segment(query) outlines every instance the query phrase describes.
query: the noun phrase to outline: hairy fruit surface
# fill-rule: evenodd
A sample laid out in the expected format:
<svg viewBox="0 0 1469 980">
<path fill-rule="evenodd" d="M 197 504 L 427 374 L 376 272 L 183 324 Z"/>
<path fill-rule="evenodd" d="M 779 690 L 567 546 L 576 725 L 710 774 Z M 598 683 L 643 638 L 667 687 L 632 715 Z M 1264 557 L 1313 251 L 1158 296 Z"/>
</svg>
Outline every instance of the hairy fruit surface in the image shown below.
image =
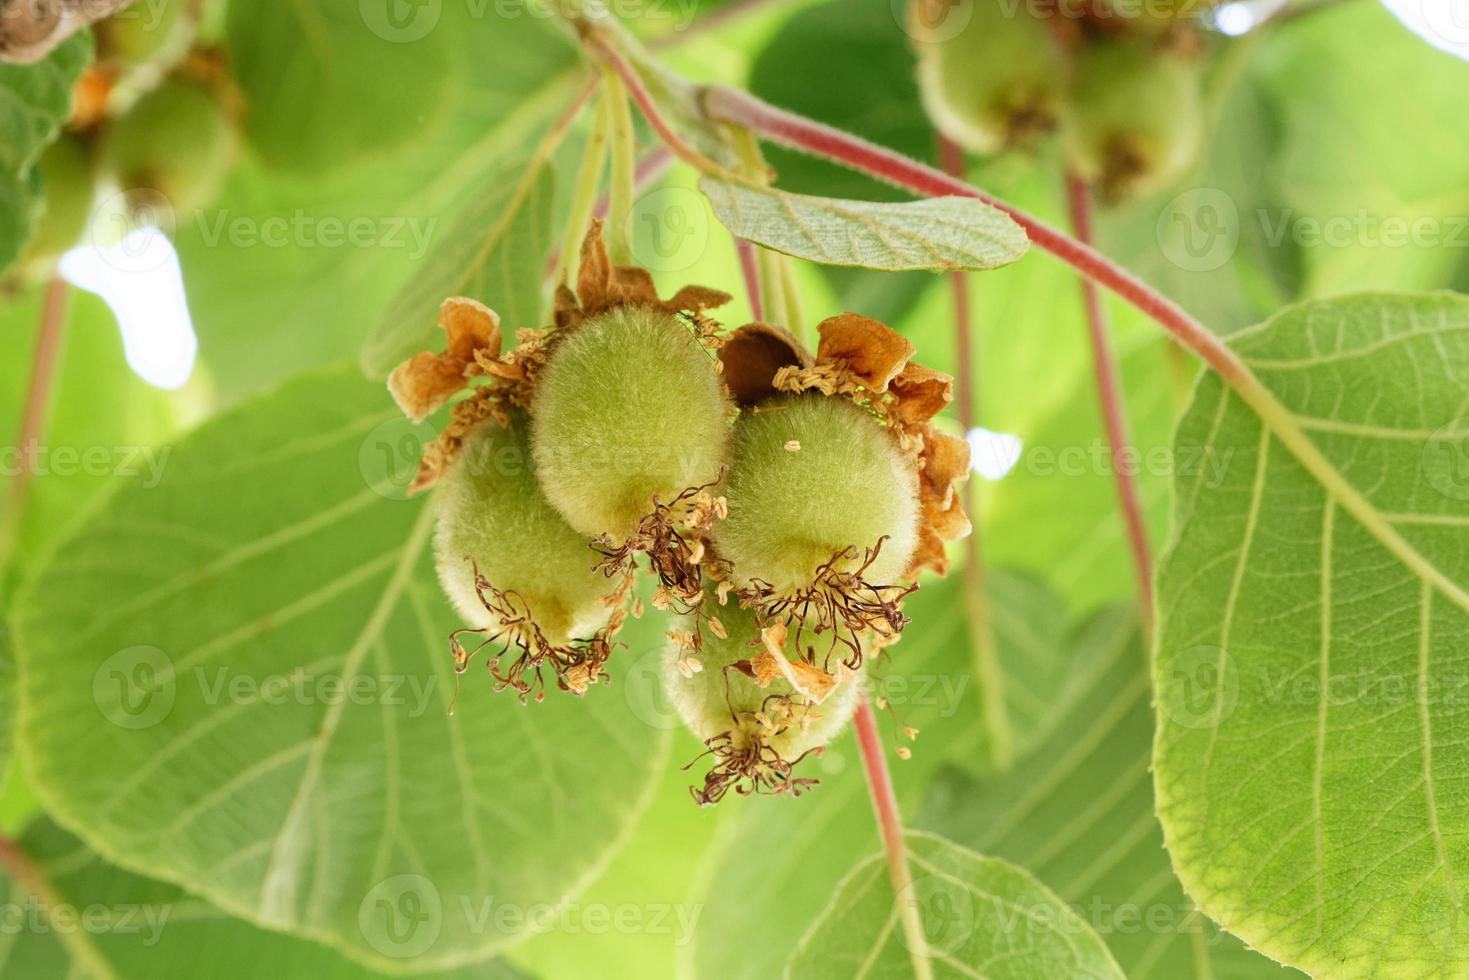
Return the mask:
<svg viewBox="0 0 1469 980">
<path fill-rule="evenodd" d="M 701 788 L 693 788 L 694 799 L 704 804 L 715 803 L 731 788 L 742 794 L 799 792 L 815 781 L 792 774 L 801 759 L 825 746 L 850 720 L 862 687 L 862 674 L 842 669 L 834 679 L 806 669 L 805 665 L 784 663 L 779 650 L 770 650 L 754 613 L 733 603 L 721 608 L 712 601 L 705 603 L 720 620 L 720 633 L 704 628 L 701 653 L 691 656 L 676 643 L 667 650 L 663 674 L 666 693 L 691 731 L 704 742 L 715 763 Z M 822 682 L 797 686 L 792 680 L 815 674 Z"/>
<path fill-rule="evenodd" d="M 441 478 L 435 504 L 438 519 L 435 546 L 439 578 L 459 614 L 476 627 L 498 627 L 500 617 L 485 604 L 475 582 L 480 576 L 501 592 L 516 595 L 550 644 L 560 645 L 591 634 L 607 622 L 610 609 L 600 600 L 610 591 L 606 577 L 592 570 L 597 558 L 585 537 L 572 529 L 542 495 L 531 466 L 525 420 L 521 413 L 513 413 L 510 428 L 488 420 L 465 437 L 459 456 Z"/>
<path fill-rule="evenodd" d="M 637 531 L 641 518 L 654 510 L 654 499 L 667 503 L 689 489 L 718 481 L 729 433 L 729 404 L 718 377 L 714 360 L 683 316 L 646 306 L 625 304 L 584 319 L 557 342 L 539 376 L 532 409 L 532 448 L 537 472 L 547 497 L 573 528 L 588 536 L 605 535 L 619 543 Z"/>
<path fill-rule="evenodd" d="M 729 516 L 714 527 L 715 541 L 720 557 L 732 564 L 737 585 L 760 580 L 779 592 L 809 588 L 823 565 L 846 551 L 840 570 L 853 570 L 874 548 L 878 555 L 863 574 L 867 582 L 893 583 L 903 576 L 918 545 L 919 512 L 917 478 L 913 463 L 895 439 L 873 416 L 847 398 L 804 393 L 776 397 L 741 415 L 734 428 L 731 465 L 724 487 Z"/>
<path fill-rule="evenodd" d="M 986 155 L 1022 145 L 1056 126 L 1064 93 L 1064 71 L 1059 53 L 1044 23 L 1021 4 L 1010 10 L 991 2 L 976 2 L 964 27 L 956 33 L 947 29 L 947 18 L 959 16 L 942 0 L 918 0 L 910 7 L 910 27 L 918 57 L 918 76 L 924 107 L 944 135 L 973 152 Z"/>
<path fill-rule="evenodd" d="M 1086 44 L 1080 53 L 1070 106 L 1063 118 L 1062 139 L 1071 166 L 1083 178 L 1099 187 L 1103 196 L 1113 200 L 1156 192 L 1182 176 L 1197 158 L 1203 140 L 1200 67 L 1194 60 L 1137 40 L 1117 39 Z"/>
</svg>

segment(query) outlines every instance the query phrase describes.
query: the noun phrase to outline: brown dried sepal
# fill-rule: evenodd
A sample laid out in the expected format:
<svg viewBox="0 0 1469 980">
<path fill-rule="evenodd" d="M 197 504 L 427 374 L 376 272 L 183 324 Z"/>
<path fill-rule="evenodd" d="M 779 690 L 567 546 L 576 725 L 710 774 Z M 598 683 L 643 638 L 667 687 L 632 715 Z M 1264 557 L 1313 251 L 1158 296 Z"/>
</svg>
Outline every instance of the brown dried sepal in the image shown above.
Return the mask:
<svg viewBox="0 0 1469 980">
<path fill-rule="evenodd" d="M 450 644 L 457 674 L 466 673 L 472 657 L 489 648 L 486 665 L 494 680 L 494 691 L 514 689 L 524 704 L 533 696 L 538 703 L 545 699 L 544 668 L 552 671 L 559 689 L 581 696 L 595 684 L 606 679 L 603 667 L 620 645 L 613 641 L 627 618 L 624 610 L 616 610 L 606 626 L 589 638 L 562 645 L 551 644 L 535 620 L 525 599 L 516 592 L 500 590 L 482 576 L 471 558 L 474 570 L 475 587 L 481 602 L 496 620 L 497 626 L 481 628 L 462 628 L 450 634 Z M 479 636 L 479 641 L 473 649 L 467 651 L 460 638 L 468 635 Z"/>
<path fill-rule="evenodd" d="M 580 264 L 575 292 L 564 282 L 558 285 L 555 295 L 555 323 L 558 329 L 572 329 L 587 318 L 619 306 L 647 306 L 673 314 L 686 313 L 697 322 L 704 322 L 703 312 L 730 302 L 730 294 L 700 286 L 685 286 L 667 301 L 659 299 L 651 274 L 640 267 L 612 266 L 603 238 L 603 220 L 594 218 L 582 245 Z"/>
<path fill-rule="evenodd" d="M 777 591 L 768 583 L 756 579 L 737 593 L 741 602 L 754 612 L 769 653 L 771 638 L 778 639 L 783 656 L 788 641 L 794 644 L 794 657 L 788 658 L 791 663 L 802 663 L 829 676 L 842 667 L 855 671 L 862 666 L 864 641 L 889 642 L 897 637 L 910 620 L 902 611 L 903 600 L 917 588 L 913 584 L 871 584 L 864 575 L 876 560 L 886 538 L 862 553 L 855 546 L 840 550 L 818 569 L 810 586 L 796 591 Z M 807 637 L 816 638 L 828 635 L 825 651 L 819 654 L 815 646 L 806 644 Z M 840 567 L 861 558 L 860 564 L 848 572 Z M 831 659 L 841 649 L 845 651 L 834 666 Z"/>
<path fill-rule="evenodd" d="M 774 380 L 783 368 L 810 369 L 815 362 L 812 356 L 789 331 L 779 326 L 756 322 L 739 328 L 725 338 L 719 352 L 723 379 L 735 402 L 742 407 L 752 406 L 779 393 Z"/>
<path fill-rule="evenodd" d="M 439 325 L 447 334 L 447 347 L 443 353 L 421 352 L 397 367 L 388 378 L 388 387 L 398 405 L 411 420 L 419 422 L 447 403 L 449 399 L 468 386 L 472 378 L 484 373 L 479 360 L 481 352 L 492 358 L 498 358 L 501 347 L 500 320 L 495 312 L 471 298 L 449 298 L 440 307 Z"/>
<path fill-rule="evenodd" d="M 690 786 L 691 796 L 701 806 L 717 805 L 732 788 L 739 796 L 791 794 L 796 797 L 819 783 L 816 779 L 794 777 L 794 768 L 807 758 L 822 753 L 822 747 L 810 749 L 794 760 L 785 760 L 768 742 L 792 725 L 803 725 L 812 707 L 796 695 L 769 695 L 758 712 L 735 712 L 734 723 L 740 737 L 732 730 L 705 741 L 706 751 L 684 767 L 690 768 L 706 755 L 713 756 L 715 763 L 705 777 L 703 787 Z"/>
<path fill-rule="evenodd" d="M 916 578 L 922 571 L 929 570 L 941 575 L 946 574 L 948 562 L 944 546 L 947 542 L 962 539 L 972 532 L 972 525 L 964 509 L 960 487 L 970 473 L 971 450 L 966 440 L 948 434 L 925 422 L 916 431 L 921 438 L 919 494 L 920 511 L 919 544 L 906 573 L 908 578 Z"/>
</svg>

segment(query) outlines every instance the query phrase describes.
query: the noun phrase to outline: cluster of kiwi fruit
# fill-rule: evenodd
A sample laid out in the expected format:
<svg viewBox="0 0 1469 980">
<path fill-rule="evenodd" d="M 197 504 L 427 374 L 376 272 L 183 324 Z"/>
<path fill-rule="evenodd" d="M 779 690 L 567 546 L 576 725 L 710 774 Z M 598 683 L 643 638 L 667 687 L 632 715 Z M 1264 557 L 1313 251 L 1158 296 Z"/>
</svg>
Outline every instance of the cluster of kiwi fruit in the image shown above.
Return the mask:
<svg viewBox="0 0 1469 980">
<path fill-rule="evenodd" d="M 99 199 L 113 197 L 156 218 L 158 207 L 165 205 L 176 215 L 188 215 L 213 201 L 235 158 L 238 139 L 228 82 L 218 50 L 200 42 L 206 13 L 199 0 L 163 0 L 159 3 L 135 4 L 94 25 L 96 60 L 76 86 L 72 119 L 39 159 L 32 176 L 38 190 L 30 237 L 16 269 L 23 283 L 47 278 L 61 255 L 93 231 L 100 245 L 117 229 L 94 227 Z"/>
<path fill-rule="evenodd" d="M 918 74 L 925 107 L 941 131 L 959 145 L 982 156 L 1028 147 L 1046 133 L 1057 132 L 1070 169 L 1112 201 L 1158 192 L 1182 176 L 1200 153 L 1203 52 L 1199 23 L 1219 0 L 975 0 L 961 5 L 948 0 L 914 0 L 909 9 L 909 29 L 918 58 Z"/>
<path fill-rule="evenodd" d="M 423 459 L 420 486 L 434 485 L 437 565 L 443 588 L 467 626 L 451 639 L 461 673 L 482 651 L 497 688 L 540 700 L 551 686 L 582 695 L 605 679 L 623 618 L 644 611 L 637 580 L 649 580 L 651 606 L 670 618 L 663 684 L 673 704 L 716 761 L 694 798 L 712 804 L 727 792 L 797 793 L 811 782 L 791 773 L 797 761 L 821 748 L 850 719 L 864 682 L 864 660 L 902 631 L 901 603 L 923 563 L 916 560 L 925 532 L 922 451 L 894 409 L 896 395 L 856 383 L 841 357 L 820 362 L 780 327 L 755 323 L 728 334 L 702 312 L 729 296 L 692 286 L 660 302 L 645 271 L 608 266 L 597 224 L 583 251 L 579 298 L 562 286 L 554 327 L 519 331 L 519 345 L 501 356 L 498 317 L 472 300 L 449 300 L 441 315 L 449 350 L 418 355 L 395 370 L 388 386 L 407 414 L 418 419 L 451 402 L 451 420 Z M 829 322 L 850 321 L 907 345 L 882 325 L 849 314 Z"/>
</svg>

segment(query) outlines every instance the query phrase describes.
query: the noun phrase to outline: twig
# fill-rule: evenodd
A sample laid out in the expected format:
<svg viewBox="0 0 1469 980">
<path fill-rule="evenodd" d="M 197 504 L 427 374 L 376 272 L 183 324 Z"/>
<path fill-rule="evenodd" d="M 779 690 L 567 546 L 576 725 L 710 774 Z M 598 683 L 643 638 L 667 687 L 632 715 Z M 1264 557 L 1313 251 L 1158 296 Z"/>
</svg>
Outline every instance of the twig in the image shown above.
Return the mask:
<svg viewBox="0 0 1469 980">
<path fill-rule="evenodd" d="M 66 949 L 73 961 L 74 972 L 101 980 L 117 980 L 118 975 L 113 967 L 103 956 L 86 929 L 64 928 L 55 919 L 55 912 L 66 907 L 64 899 L 44 872 L 17 842 L 0 834 L 0 865 L 15 884 L 27 892 L 29 900 L 37 906 L 36 911 L 45 916 L 52 932 Z"/>
<path fill-rule="evenodd" d="M 55 274 L 46 287 L 38 329 L 26 399 L 14 446 L 19 454 L 18 468 L 9 485 L 4 512 L 0 517 L 0 574 L 7 567 L 17 544 L 32 475 L 36 470 L 39 445 L 46 432 L 57 363 L 65 332 L 69 295 L 68 284 Z"/>
<path fill-rule="evenodd" d="M 1118 367 L 1108 334 L 1108 320 L 1096 282 L 1083 278 L 1081 282 L 1093 358 L 1098 397 L 1107 435 L 1119 504 L 1130 546 L 1137 584 L 1139 608 L 1145 630 L 1150 630 L 1152 622 L 1152 582 L 1150 549 L 1135 476 L 1128 461 L 1133 450 Z M 1066 179 L 1070 214 L 1077 240 L 1090 245 L 1093 239 L 1091 198 L 1090 187 L 1079 177 L 1070 173 Z"/>
<path fill-rule="evenodd" d="M 916 980 L 932 980 L 933 974 L 920 907 L 914 889 L 900 814 L 882 743 L 869 702 L 862 695 L 855 714 L 854 723 L 865 771 L 889 869 L 889 874 Z"/>
<path fill-rule="evenodd" d="M 980 686 L 984 724 L 995 769 L 1006 770 L 1014 763 L 1014 745 L 1005 697 L 1004 674 L 998 660 L 979 519 L 980 483 L 971 476 L 965 485 L 965 505 L 973 526 L 965 542 L 962 584 L 974 671 Z M 950 274 L 955 321 L 958 416 L 966 437 L 976 426 L 977 398 L 975 377 L 978 367 L 969 278 L 964 272 Z M 964 175 L 964 152 L 955 142 L 938 133 L 939 159 L 946 173 L 958 179 Z"/>
<path fill-rule="evenodd" d="M 760 259 L 754 244 L 744 239 L 736 239 L 736 246 L 744 281 L 752 312 L 752 318 L 756 321 L 764 321 L 764 312 L 761 297 Z"/>
<path fill-rule="evenodd" d="M 954 177 L 861 138 L 774 107 L 744 92 L 722 86 L 705 89 L 705 109 L 713 119 L 747 127 L 775 142 L 825 158 L 922 195 L 975 197 L 1006 213 L 1025 230 L 1031 241 L 1129 302 L 1166 329 L 1232 384 L 1243 384 L 1249 373 L 1233 352 L 1181 307 L 1094 249 L 1030 215 Z"/>
</svg>

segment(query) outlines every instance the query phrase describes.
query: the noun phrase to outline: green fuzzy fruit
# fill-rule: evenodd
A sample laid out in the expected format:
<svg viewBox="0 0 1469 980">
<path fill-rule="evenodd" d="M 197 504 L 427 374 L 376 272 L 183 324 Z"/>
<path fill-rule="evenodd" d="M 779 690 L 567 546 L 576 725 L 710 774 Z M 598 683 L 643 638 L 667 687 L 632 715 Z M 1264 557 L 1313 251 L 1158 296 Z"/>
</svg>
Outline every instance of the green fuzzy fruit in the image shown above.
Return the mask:
<svg viewBox="0 0 1469 980">
<path fill-rule="evenodd" d="M 903 575 L 917 546 L 919 522 L 917 471 L 890 431 L 847 398 L 811 393 L 777 397 L 742 415 L 735 425 L 731 451 L 732 463 L 723 490 L 728 506 L 728 517 L 714 525 L 715 544 L 720 557 L 732 562 L 736 585 L 759 579 L 781 593 L 810 587 L 820 567 L 844 549 L 854 548 L 860 556 L 883 540 L 878 558 L 862 575 L 871 584 L 892 584 Z M 854 568 L 862 559 L 842 562 L 843 569 Z"/>
<path fill-rule="evenodd" d="M 1197 159 L 1203 141 L 1200 64 L 1136 40 L 1116 39 L 1089 44 L 1081 53 L 1074 82 L 1072 100 L 1063 118 L 1062 139 L 1072 169 L 1112 199 L 1154 193 L 1181 177 Z"/>
<path fill-rule="evenodd" d="M 1154 34 L 1165 32 L 1182 21 L 1198 18 L 1220 4 L 1223 0 L 1153 0 L 1140 4 L 1135 0 L 1099 0 L 1091 10 L 1093 16 L 1101 21 L 1118 24 L 1132 30 Z"/>
<path fill-rule="evenodd" d="M 496 627 L 500 624 L 481 599 L 475 587 L 474 565 L 494 589 L 518 595 L 549 643 L 559 647 L 574 639 L 587 638 L 607 622 L 611 610 L 600 600 L 609 590 L 608 578 L 593 569 L 598 557 L 584 536 L 573 530 L 541 494 L 531 465 L 524 416 L 516 414 L 509 430 L 490 420 L 474 429 L 464 441 L 459 455 L 439 480 L 436 492 L 437 524 L 435 547 L 440 582 L 461 615 L 474 627 Z"/>
<path fill-rule="evenodd" d="M 674 644 L 668 648 L 662 673 L 667 696 L 694 735 L 715 749 L 721 767 L 733 759 L 761 756 L 793 764 L 810 751 L 825 746 L 840 733 L 853 715 L 863 684 L 862 672 L 847 672 L 820 704 L 812 704 L 782 678 L 773 679 L 765 689 L 732 664 L 757 657 L 762 651 L 759 626 L 753 613 L 732 602 L 721 608 L 711 596 L 703 606 L 722 623 L 728 637 L 722 639 L 704 626 L 702 651 L 692 657 L 700 669 L 688 672 L 679 665 L 691 656 Z M 754 716 L 758 713 L 777 723 L 773 731 Z"/>
<path fill-rule="evenodd" d="M 693 335 L 692 328 L 676 315 L 645 307 L 619 307 L 584 321 L 556 344 L 538 379 L 533 409 L 532 446 L 536 469 L 546 496 L 574 528 L 589 536 L 607 535 L 615 541 L 627 540 L 637 528 L 641 518 L 654 510 L 654 497 L 666 505 L 688 488 L 714 483 L 720 475 L 728 439 L 729 402 L 715 370 L 715 362 Z"/>
<path fill-rule="evenodd" d="M 95 197 L 95 179 L 89 147 L 84 141 L 70 134 L 64 134 L 47 148 L 38 163 L 44 194 L 43 202 L 37 214 L 22 265 L 29 270 L 49 270 L 63 254 L 80 240 L 87 227 Z"/>
<path fill-rule="evenodd" d="M 180 214 L 207 206 L 214 199 L 234 159 L 236 134 L 229 116 L 207 91 L 189 82 L 174 77 L 145 95 L 116 123 L 107 143 L 107 165 L 125 190 L 147 189 L 161 193 Z"/>
<path fill-rule="evenodd" d="M 120 68 L 130 68 L 183 53 L 193 32 L 194 22 L 188 10 L 188 0 L 165 0 L 160 4 L 155 0 L 149 3 L 138 3 L 124 9 L 95 25 L 99 63 Z"/>
<path fill-rule="evenodd" d="M 978 154 L 991 154 L 1020 145 L 1056 126 L 1064 93 L 1064 67 L 1045 24 L 1021 4 L 1008 11 L 995 2 L 974 2 L 968 22 L 955 34 L 947 21 L 927 24 L 923 11 L 934 6 L 927 0 L 917 0 L 910 9 L 910 30 L 917 40 L 918 76 L 925 109 L 942 133 L 960 145 Z M 959 16 L 950 8 L 948 17 Z"/>
</svg>

